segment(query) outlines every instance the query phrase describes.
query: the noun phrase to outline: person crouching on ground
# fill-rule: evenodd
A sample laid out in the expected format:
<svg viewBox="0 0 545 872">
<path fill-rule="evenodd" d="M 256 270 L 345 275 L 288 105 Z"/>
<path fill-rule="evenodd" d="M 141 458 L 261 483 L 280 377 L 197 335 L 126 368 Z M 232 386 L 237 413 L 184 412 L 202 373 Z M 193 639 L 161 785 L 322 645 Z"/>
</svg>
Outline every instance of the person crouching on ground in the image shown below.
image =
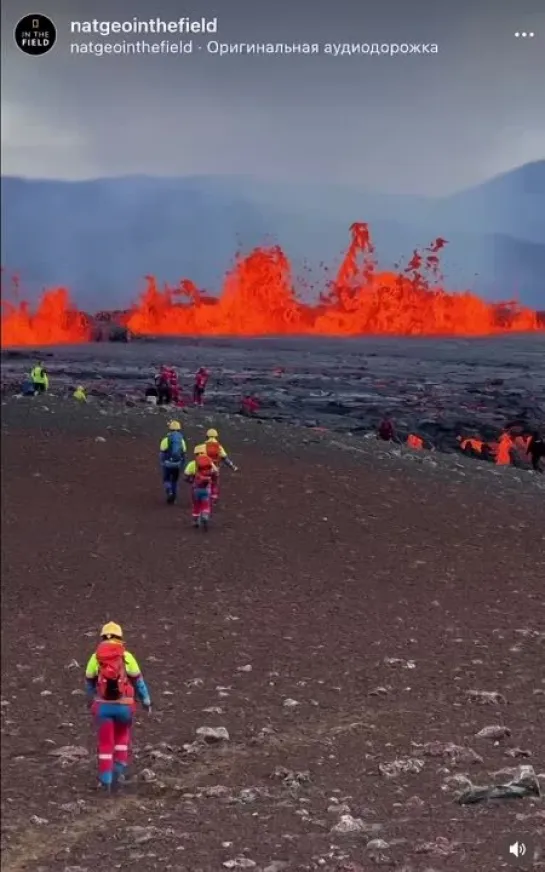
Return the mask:
<svg viewBox="0 0 545 872">
<path fill-rule="evenodd" d="M 187 451 L 186 443 L 181 430 L 181 425 L 179 421 L 173 420 L 169 422 L 169 433 L 160 441 L 160 460 L 164 487 L 166 495 L 167 503 L 172 504 L 176 501 L 179 476 L 184 464 Z"/>
<path fill-rule="evenodd" d="M 95 652 L 91 655 L 86 668 L 86 688 L 89 704 L 96 723 L 98 742 L 98 770 L 99 786 L 108 790 L 123 780 L 129 760 L 129 756 L 133 718 L 137 698 L 147 711 L 151 713 L 151 701 L 149 692 L 138 663 L 133 654 L 125 648 L 122 627 L 112 621 L 103 626 L 100 634 L 101 640 Z"/>
<path fill-rule="evenodd" d="M 192 519 L 194 527 L 207 531 L 211 513 L 211 493 L 213 483 L 217 477 L 218 469 L 208 456 L 204 444 L 194 448 L 194 460 L 188 463 L 184 471 L 185 479 L 192 485 Z"/>
<path fill-rule="evenodd" d="M 44 368 L 41 362 L 31 369 L 30 378 L 34 386 L 35 393 L 45 393 L 49 387 L 49 378 L 45 369 Z"/>
<path fill-rule="evenodd" d="M 218 502 L 219 498 L 219 492 L 220 472 L 221 464 L 227 465 L 232 471 L 237 472 L 238 468 L 231 460 L 222 444 L 219 441 L 219 435 L 217 430 L 213 429 L 209 429 L 206 434 L 206 440 L 203 444 L 207 454 L 217 468 L 218 472 L 211 485 L 211 499 L 214 504 Z"/>
</svg>

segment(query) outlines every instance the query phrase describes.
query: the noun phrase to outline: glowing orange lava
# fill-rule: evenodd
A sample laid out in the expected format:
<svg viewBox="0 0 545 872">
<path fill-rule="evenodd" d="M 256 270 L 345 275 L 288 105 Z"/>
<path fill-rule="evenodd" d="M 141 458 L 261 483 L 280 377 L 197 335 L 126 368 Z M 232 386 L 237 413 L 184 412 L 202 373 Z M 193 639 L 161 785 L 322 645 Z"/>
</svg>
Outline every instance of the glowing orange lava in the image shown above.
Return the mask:
<svg viewBox="0 0 545 872">
<path fill-rule="evenodd" d="M 542 329 L 537 313 L 514 302 L 490 304 L 471 293 L 449 293 L 442 289 L 439 268 L 439 253 L 446 243 L 440 238 L 421 254 L 416 251 L 405 269 L 395 272 L 378 272 L 368 224 L 356 223 L 350 228 L 351 242 L 334 280 L 328 282 L 314 304 L 304 302 L 298 297 L 289 261 L 279 247 L 257 248 L 245 256 L 238 256 L 232 269 L 227 274 L 219 298 L 209 297 L 188 280 L 183 280 L 178 287 L 160 289 L 153 277 L 147 277 L 147 287 L 124 320 L 134 335 L 207 335 L 211 336 L 308 335 L 352 336 L 363 335 L 448 335 L 480 336 L 512 331 L 534 331 Z M 86 316 L 69 310 L 69 298 L 64 290 L 45 292 L 35 314 L 23 303 L 2 308 L 2 345 L 21 345 L 87 341 L 91 336 Z"/>
<path fill-rule="evenodd" d="M 77 344 L 89 341 L 91 333 L 88 317 L 70 307 L 70 300 L 68 291 L 62 288 L 44 291 L 35 312 L 26 301 L 17 299 L 19 295 L 19 286 L 17 278 L 13 278 L 10 295 L 12 300 L 2 300 L 1 331 L 1 346 L 55 345 L 60 344 Z"/>
</svg>

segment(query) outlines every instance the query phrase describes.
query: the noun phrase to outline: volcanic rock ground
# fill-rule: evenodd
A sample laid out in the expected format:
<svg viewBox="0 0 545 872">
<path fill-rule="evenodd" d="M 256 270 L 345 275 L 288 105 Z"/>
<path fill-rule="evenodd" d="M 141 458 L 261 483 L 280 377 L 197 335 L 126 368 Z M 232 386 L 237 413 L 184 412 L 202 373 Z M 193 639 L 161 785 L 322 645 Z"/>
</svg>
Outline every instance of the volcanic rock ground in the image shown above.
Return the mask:
<svg viewBox="0 0 545 872">
<path fill-rule="evenodd" d="M 213 383 L 209 409 L 184 412 L 184 427 L 192 445 L 214 423 L 241 471 L 222 474 L 223 501 L 207 537 L 190 529 L 187 491 L 174 508 L 163 504 L 157 467 L 157 447 L 169 411 L 93 398 L 87 406 L 77 406 L 68 394 L 26 400 L 2 395 L 2 868 L 8 872 L 84 872 L 110 870 L 213 872 L 231 868 L 275 872 L 360 872 L 383 867 L 405 872 L 494 872 L 506 868 L 544 868 L 545 812 L 537 796 L 460 806 L 456 800 L 462 774 L 478 785 L 507 781 L 520 764 L 531 765 L 545 789 L 544 571 L 544 477 L 450 455 L 415 453 L 353 436 L 245 419 L 215 410 L 221 387 Z M 82 694 L 83 668 L 101 625 L 107 618 L 121 620 L 153 693 L 154 714 L 137 718 L 133 775 L 123 793 L 107 799 L 94 791 L 94 738 Z M 123 378 L 108 381 L 110 393 L 121 393 L 131 358 L 137 368 L 172 356 L 174 345 L 135 344 L 58 351 L 46 362 L 51 373 L 64 366 L 67 380 L 85 381 L 112 360 Z M 514 390 L 539 393 L 539 342 L 511 339 L 509 360 L 474 364 L 484 378 L 512 378 Z M 242 351 L 203 346 L 177 346 L 189 374 L 199 362 L 241 369 Z M 288 368 L 289 353 L 279 345 L 259 354 L 259 368 L 245 356 L 251 372 Z M 416 349 L 397 361 L 398 383 L 411 382 L 420 367 Z M 226 727 L 230 740 L 207 746 L 195 740 L 198 727 Z M 461 343 L 464 363 L 452 357 L 448 372 L 471 366 L 472 343 Z M 509 855 L 507 845 L 518 838 L 532 846 L 524 860 Z M 505 728 L 497 739 L 475 735 L 490 726 Z M 307 368 L 323 378 L 310 351 Z M 425 371 L 437 378 L 440 365 L 428 362 Z M 390 408 L 397 378 L 391 362 Z M 459 392 L 471 397 L 461 376 Z"/>
<path fill-rule="evenodd" d="M 402 339 L 386 337 L 340 340 L 326 337 L 241 339 L 136 341 L 130 344 L 100 343 L 58 348 L 43 352 L 45 364 L 58 383 L 70 386 L 81 380 L 97 394 L 140 398 L 155 369 L 165 361 L 176 366 L 186 386 L 190 386 L 197 365 L 207 365 L 213 372 L 207 395 L 217 411 L 231 411 L 237 408 L 242 392 L 257 394 L 262 404 L 261 418 L 319 426 L 342 432 L 363 432 L 374 428 L 386 410 L 394 415 L 402 433 L 419 432 L 442 450 L 454 450 L 458 432 L 479 433 L 486 439 L 494 439 L 506 423 L 519 419 L 533 426 L 545 426 L 545 334 L 529 334 L 475 339 Z M 3 353 L 2 385 L 16 384 L 35 358 L 29 350 Z"/>
</svg>

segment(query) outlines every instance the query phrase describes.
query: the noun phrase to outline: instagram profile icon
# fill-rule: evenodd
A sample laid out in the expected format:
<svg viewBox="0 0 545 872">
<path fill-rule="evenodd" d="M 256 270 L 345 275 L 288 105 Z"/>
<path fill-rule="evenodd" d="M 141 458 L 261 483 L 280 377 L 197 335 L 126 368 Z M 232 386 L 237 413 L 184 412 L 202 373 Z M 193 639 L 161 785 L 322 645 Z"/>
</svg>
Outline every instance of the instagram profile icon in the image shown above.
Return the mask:
<svg viewBox="0 0 545 872">
<path fill-rule="evenodd" d="M 31 14 L 23 17 L 17 24 L 14 31 L 14 38 L 18 48 L 26 54 L 35 56 L 44 54 L 50 51 L 53 47 L 56 41 L 56 28 L 52 20 L 42 14 Z"/>
</svg>

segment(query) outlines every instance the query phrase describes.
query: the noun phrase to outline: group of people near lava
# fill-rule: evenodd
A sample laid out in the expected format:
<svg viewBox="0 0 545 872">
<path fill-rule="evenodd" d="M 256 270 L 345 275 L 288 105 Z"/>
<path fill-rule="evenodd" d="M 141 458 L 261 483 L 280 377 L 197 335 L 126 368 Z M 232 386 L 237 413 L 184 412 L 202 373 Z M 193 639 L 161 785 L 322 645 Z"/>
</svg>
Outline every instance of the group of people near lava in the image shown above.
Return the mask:
<svg viewBox="0 0 545 872">
<path fill-rule="evenodd" d="M 529 430 L 518 423 L 505 428 L 496 441 L 487 441 L 476 436 L 457 436 L 458 449 L 467 455 L 494 462 L 497 465 L 517 465 L 517 458 L 521 456 L 528 459 L 533 469 L 539 473 L 543 472 L 541 460 L 545 455 L 545 441 L 537 430 Z M 384 441 L 392 441 L 401 444 L 403 440 L 398 436 L 395 424 L 390 416 L 384 416 L 377 430 L 377 438 Z M 431 442 L 423 437 L 410 432 L 404 443 L 409 447 L 416 450 L 433 449 Z"/>
<path fill-rule="evenodd" d="M 156 397 L 158 405 L 167 405 L 172 404 L 180 407 L 185 405 L 176 368 L 168 365 L 163 365 L 155 377 L 153 389 L 148 390 L 147 395 Z M 192 400 L 195 405 L 203 406 L 204 402 L 204 396 L 210 375 L 207 369 L 201 366 L 195 374 L 193 388 Z"/>
<path fill-rule="evenodd" d="M 180 384 L 176 367 L 169 365 L 162 365 L 154 380 L 154 386 L 147 389 L 146 396 L 155 398 L 158 405 L 174 405 L 182 409 L 186 404 Z M 205 367 L 199 367 L 194 378 L 192 397 L 192 404 L 203 407 L 205 391 L 211 374 Z M 259 411 L 261 404 L 257 397 L 250 394 L 244 394 L 240 402 L 239 413 L 250 418 Z"/>
</svg>

